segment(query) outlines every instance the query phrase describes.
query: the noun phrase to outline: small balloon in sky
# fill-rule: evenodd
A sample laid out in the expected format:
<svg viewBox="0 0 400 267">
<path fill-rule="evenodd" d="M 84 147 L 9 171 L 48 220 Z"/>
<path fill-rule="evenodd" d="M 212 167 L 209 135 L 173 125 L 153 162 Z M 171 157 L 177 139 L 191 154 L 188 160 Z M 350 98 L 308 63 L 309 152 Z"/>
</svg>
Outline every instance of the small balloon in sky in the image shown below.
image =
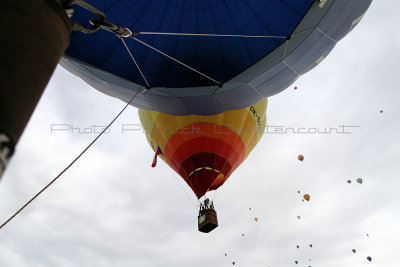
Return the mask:
<svg viewBox="0 0 400 267">
<path fill-rule="evenodd" d="M 347 183 L 350 184 L 351 184 L 351 180 L 347 180 Z"/>
<path fill-rule="evenodd" d="M 302 155 L 298 155 L 298 159 L 299 161 L 303 161 L 304 160 L 304 156 Z"/>
<path fill-rule="evenodd" d="M 295 246 L 299 249 L 299 245 Z"/>
<path fill-rule="evenodd" d="M 372 259 L 369 255 L 367 258 L 368 261 L 372 261 Z"/>
<path fill-rule="evenodd" d="M 258 217 L 256 217 L 253 219 L 257 222 L 258 221 Z"/>
<path fill-rule="evenodd" d="M 363 183 L 363 179 L 361 178 L 357 178 L 356 182 L 357 181 L 360 185 L 361 184 Z"/>
<path fill-rule="evenodd" d="M 297 216 L 298 219 L 300 219 L 300 216 Z"/>
<path fill-rule="evenodd" d="M 313 245 L 312 244 L 309 245 L 312 249 Z"/>
<path fill-rule="evenodd" d="M 354 249 L 351 250 L 353 251 L 351 252 L 356 253 L 356 250 Z"/>
<path fill-rule="evenodd" d="M 366 234 L 367 237 L 369 237 L 369 234 Z"/>
<path fill-rule="evenodd" d="M 296 191 L 299 193 L 300 195 L 300 191 Z"/>
<path fill-rule="evenodd" d="M 295 261 L 295 264 L 298 264 L 298 261 Z"/>
<path fill-rule="evenodd" d="M 294 90 L 297 90 L 297 86 L 296 87 L 295 85 Z"/>
<path fill-rule="evenodd" d="M 380 113 L 383 113 L 383 110 L 380 110 Z"/>
<path fill-rule="evenodd" d="M 243 236 L 244 236 L 243 232 L 242 235 Z"/>
<path fill-rule="evenodd" d="M 308 194 L 306 194 L 302 197 L 307 201 L 311 200 L 310 199 L 310 195 Z"/>
<path fill-rule="evenodd" d="M 251 211 L 251 208 L 248 209 Z"/>
<path fill-rule="evenodd" d="M 225 255 L 226 256 L 227 256 L 226 252 Z"/>
<path fill-rule="evenodd" d="M 235 262 L 232 262 L 232 265 L 235 265 Z"/>
</svg>

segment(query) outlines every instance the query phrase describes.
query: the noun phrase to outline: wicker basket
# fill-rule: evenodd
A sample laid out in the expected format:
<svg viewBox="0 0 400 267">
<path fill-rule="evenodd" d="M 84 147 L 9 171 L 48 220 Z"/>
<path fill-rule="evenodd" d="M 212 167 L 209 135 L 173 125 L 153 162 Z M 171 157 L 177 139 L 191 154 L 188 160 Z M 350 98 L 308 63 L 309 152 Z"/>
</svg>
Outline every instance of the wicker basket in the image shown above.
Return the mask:
<svg viewBox="0 0 400 267">
<path fill-rule="evenodd" d="M 201 213 L 198 217 L 198 230 L 201 232 L 207 233 L 213 230 L 214 229 L 218 226 L 217 215 L 216 211 L 212 209 L 206 209 L 205 211 Z"/>
</svg>

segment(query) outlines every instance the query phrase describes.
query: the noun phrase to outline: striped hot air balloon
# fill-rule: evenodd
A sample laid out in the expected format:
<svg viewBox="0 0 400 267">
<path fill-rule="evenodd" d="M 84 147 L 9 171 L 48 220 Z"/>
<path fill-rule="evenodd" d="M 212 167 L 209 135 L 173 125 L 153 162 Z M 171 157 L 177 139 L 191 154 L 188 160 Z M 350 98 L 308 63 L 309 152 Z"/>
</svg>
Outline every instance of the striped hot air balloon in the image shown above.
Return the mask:
<svg viewBox="0 0 400 267">
<path fill-rule="evenodd" d="M 153 111 L 139 110 L 139 116 L 145 131 L 147 139 L 154 151 L 159 147 L 163 153 L 160 157 L 181 176 L 192 189 L 196 196 L 200 199 L 207 191 L 215 190 L 223 184 L 233 172 L 247 157 L 262 137 L 266 123 L 266 116 L 267 98 L 254 105 L 243 109 L 228 111 L 217 115 L 207 116 L 192 115 L 180 116 L 175 116 Z"/>
</svg>

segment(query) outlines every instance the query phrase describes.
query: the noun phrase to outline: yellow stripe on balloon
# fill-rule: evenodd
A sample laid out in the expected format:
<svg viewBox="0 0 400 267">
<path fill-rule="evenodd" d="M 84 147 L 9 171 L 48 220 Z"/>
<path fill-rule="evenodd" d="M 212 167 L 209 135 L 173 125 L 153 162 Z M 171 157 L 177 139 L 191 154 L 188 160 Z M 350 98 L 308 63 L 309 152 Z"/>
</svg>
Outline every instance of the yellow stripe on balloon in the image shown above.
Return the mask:
<svg viewBox="0 0 400 267">
<path fill-rule="evenodd" d="M 200 122 L 207 122 L 226 126 L 239 135 L 242 141 L 246 145 L 245 154 L 245 159 L 251 151 L 262 137 L 266 122 L 266 117 L 265 112 L 267 105 L 267 99 L 263 99 L 263 100 L 252 106 L 245 109 L 228 111 L 217 115 L 209 116 L 188 115 L 186 116 L 174 116 L 154 111 L 149 111 L 139 110 L 139 115 L 146 131 L 146 135 L 150 134 L 150 139 L 159 146 L 164 152 L 166 143 L 176 131 L 189 125 Z M 185 135 L 182 135 L 182 139 L 185 139 Z M 198 129 L 193 129 L 191 130 L 195 131 Z M 245 110 L 248 112 L 243 112 Z"/>
</svg>

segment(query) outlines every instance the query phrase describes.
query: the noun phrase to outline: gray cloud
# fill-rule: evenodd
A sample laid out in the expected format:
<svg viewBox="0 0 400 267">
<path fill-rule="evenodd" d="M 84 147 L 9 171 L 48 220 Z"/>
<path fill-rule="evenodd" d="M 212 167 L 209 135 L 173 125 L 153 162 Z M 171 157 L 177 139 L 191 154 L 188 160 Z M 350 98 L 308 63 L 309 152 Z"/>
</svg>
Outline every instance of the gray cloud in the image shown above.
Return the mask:
<svg viewBox="0 0 400 267">
<path fill-rule="evenodd" d="M 155 169 L 150 167 L 153 153 L 141 131 L 122 134 L 119 127 L 124 123 L 139 123 L 136 108 L 130 107 L 120 118 L 109 134 L 104 136 L 57 182 L 0 232 L 0 266 L 193 266 L 231 266 L 234 260 L 237 266 L 292 266 L 297 259 L 301 266 L 365 266 L 367 255 L 372 256 L 372 266 L 400 267 L 398 255 L 400 235 L 398 228 L 400 220 L 398 188 L 398 156 L 400 149 L 398 139 L 400 112 L 398 102 L 400 96 L 398 70 L 400 37 L 394 33 L 400 25 L 397 12 L 400 4 L 382 0 L 373 2 L 365 17 L 351 34 L 341 41 L 324 62 L 296 82 L 297 90 L 290 88 L 270 99 L 267 112 L 269 125 L 292 127 L 320 128 L 356 125 L 351 134 L 266 134 L 247 160 L 216 193 L 215 200 L 220 226 L 208 235 L 197 232 L 197 211 L 193 204 L 196 199 L 188 186 L 179 181 L 191 200 L 185 195 L 168 166 L 161 160 Z M 0 220 L 4 221 L 29 198 L 56 175 L 93 139 L 96 135 L 61 132 L 50 133 L 50 124 L 71 124 L 80 128 L 107 124 L 124 105 L 121 101 L 102 95 L 62 69 L 58 67 L 36 110 L 0 185 Z M 304 192 L 311 195 L 310 203 L 300 202 Z M 297 154 L 305 154 L 304 162 L 296 161 Z M 363 185 L 355 183 L 357 177 L 363 177 Z M 356 255 L 351 252 L 352 248 L 358 249 Z M 256 216 L 260 219 L 257 223 L 252 219 Z M 349 179 L 354 182 L 350 185 L 345 182 Z"/>
</svg>

